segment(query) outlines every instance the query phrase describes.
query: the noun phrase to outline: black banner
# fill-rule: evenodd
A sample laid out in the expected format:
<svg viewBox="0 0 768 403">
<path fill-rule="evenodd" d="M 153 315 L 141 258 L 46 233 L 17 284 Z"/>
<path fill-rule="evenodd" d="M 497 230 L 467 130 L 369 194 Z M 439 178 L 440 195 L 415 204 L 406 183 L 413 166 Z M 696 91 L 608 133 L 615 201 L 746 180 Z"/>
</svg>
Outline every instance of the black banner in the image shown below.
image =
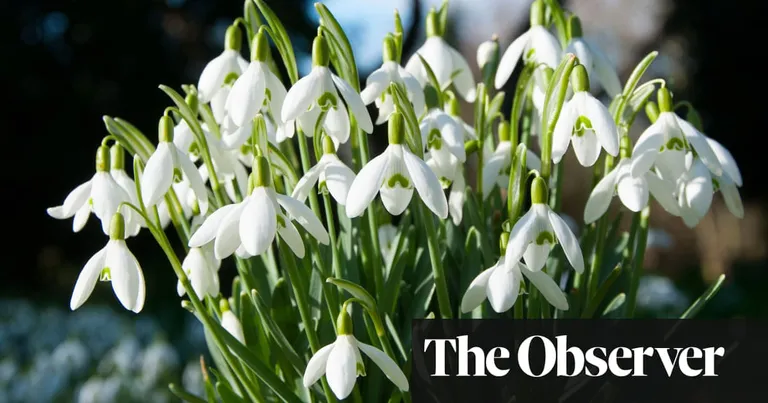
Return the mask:
<svg viewBox="0 0 768 403">
<path fill-rule="evenodd" d="M 768 321 L 745 320 L 413 320 L 411 391 L 413 403 L 484 402 L 560 402 L 565 403 L 588 402 L 612 403 L 649 402 L 768 402 Z"/>
</svg>

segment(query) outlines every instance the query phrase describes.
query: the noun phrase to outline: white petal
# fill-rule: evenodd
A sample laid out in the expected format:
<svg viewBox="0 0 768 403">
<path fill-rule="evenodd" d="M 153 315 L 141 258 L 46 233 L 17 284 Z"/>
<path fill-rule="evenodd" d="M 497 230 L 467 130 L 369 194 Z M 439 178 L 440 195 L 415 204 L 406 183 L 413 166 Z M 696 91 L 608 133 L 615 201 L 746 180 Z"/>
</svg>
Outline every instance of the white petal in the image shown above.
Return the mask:
<svg viewBox="0 0 768 403">
<path fill-rule="evenodd" d="M 440 218 L 445 219 L 448 215 L 448 208 L 446 198 L 438 179 L 425 162 L 403 147 L 403 158 L 410 177 L 416 190 L 426 206 Z"/>
<path fill-rule="evenodd" d="M 500 169 L 509 168 L 509 163 L 507 157 L 500 155 L 495 155 L 488 160 L 483 168 L 483 198 L 486 199 L 490 194 L 500 174 Z"/>
<path fill-rule="evenodd" d="M 97 172 L 94 176 L 91 194 L 91 198 L 93 205 L 93 211 L 101 221 L 104 234 L 109 234 L 109 224 L 113 216 L 117 211 L 121 203 L 130 201 L 127 194 L 114 180 L 111 175 L 105 172 Z"/>
<path fill-rule="evenodd" d="M 341 205 L 345 205 L 348 193 L 351 186 L 355 179 L 355 175 L 353 171 L 342 162 L 337 159 L 334 161 L 332 160 L 327 166 L 325 170 L 325 184 L 332 197 Z"/>
<path fill-rule="evenodd" d="M 530 28 L 530 47 L 535 50 L 534 56 L 533 56 L 536 62 L 545 64 L 553 69 L 557 68 L 560 61 L 561 48 L 557 39 L 547 30 L 542 26 L 538 25 Z"/>
<path fill-rule="evenodd" d="M 569 228 L 566 222 L 552 210 L 548 210 L 549 221 L 562 248 L 569 262 L 578 273 L 582 273 L 584 270 L 584 260 L 578 240 Z"/>
<path fill-rule="evenodd" d="M 593 69 L 594 75 L 611 98 L 615 98 L 622 90 L 621 84 L 615 68 L 613 66 L 606 55 L 601 51 L 600 47 L 589 44 L 589 48 L 593 57 Z"/>
<path fill-rule="evenodd" d="M 470 284 L 465 292 L 461 302 L 460 308 L 463 313 L 467 313 L 473 310 L 481 304 L 486 298 L 486 292 L 489 279 L 495 270 L 500 267 L 503 267 L 503 255 L 500 260 L 493 266 L 481 272 Z"/>
<path fill-rule="evenodd" d="M 239 228 L 240 239 L 246 251 L 251 255 L 256 256 L 265 252 L 270 246 L 274 239 L 277 228 L 277 212 L 273 203 L 270 199 L 267 192 L 267 188 L 263 187 L 255 187 L 248 199 L 240 217 Z"/>
<path fill-rule="evenodd" d="M 619 152 L 619 142 L 617 129 L 613 119 L 607 108 L 599 101 L 587 92 L 583 92 L 582 105 L 584 109 L 583 113 L 589 119 L 592 124 L 592 128 L 595 133 L 600 144 L 610 155 L 617 156 Z"/>
<path fill-rule="evenodd" d="M 536 225 L 537 218 L 534 209 L 531 209 L 516 222 L 511 231 L 505 254 L 505 260 L 507 265 L 517 263 L 523 255 L 528 246 L 535 238 L 539 234 L 534 232 Z"/>
<path fill-rule="evenodd" d="M 346 143 L 348 141 L 350 134 L 350 122 L 347 110 L 342 104 L 337 108 L 330 108 L 324 118 L 323 126 L 328 135 L 334 140 L 335 148 L 338 149 L 338 145 Z"/>
<path fill-rule="evenodd" d="M 541 271 L 545 266 L 550 253 L 553 247 L 552 243 L 546 242 L 539 244 L 536 242 L 531 242 L 526 249 L 523 255 L 523 259 L 531 271 Z"/>
<path fill-rule="evenodd" d="M 188 180 L 191 188 L 194 193 L 199 205 L 200 213 L 205 214 L 208 209 L 208 195 L 205 184 L 199 172 L 193 163 L 184 155 L 178 155 L 176 160 L 179 164 L 181 169 Z"/>
<path fill-rule="evenodd" d="M 299 129 L 303 131 L 307 137 L 313 137 L 319 117 L 320 117 L 321 109 L 314 104 L 312 104 L 312 108 L 303 113 L 298 117 L 297 122 Z"/>
<path fill-rule="evenodd" d="M 238 127 L 238 128 L 230 133 L 222 134 L 222 143 L 225 148 L 232 149 L 237 149 L 243 145 L 251 137 L 252 133 L 253 125 L 253 121 L 246 121 L 243 126 Z"/>
<path fill-rule="evenodd" d="M 93 291 L 103 268 L 105 267 L 106 247 L 104 247 L 95 254 L 86 262 L 77 279 L 70 302 L 71 311 L 77 309 L 86 301 Z"/>
<path fill-rule="evenodd" d="M 722 144 L 711 138 L 707 137 L 706 139 L 710 147 L 716 156 L 721 165 L 723 170 L 737 186 L 742 186 L 742 177 L 735 160 L 732 155 Z"/>
<path fill-rule="evenodd" d="M 440 86 L 444 89 L 449 85 L 451 76 L 453 71 L 451 52 L 452 48 L 447 44 L 443 38 L 435 36 L 428 38 L 418 52 L 424 59 L 433 71 Z"/>
<path fill-rule="evenodd" d="M 192 248 L 201 247 L 214 239 L 223 219 L 232 209 L 237 208 L 240 204 L 229 204 L 231 205 L 226 205 L 216 210 L 207 217 L 203 223 L 192 235 L 187 245 Z"/>
<path fill-rule="evenodd" d="M 382 371 L 389 380 L 402 391 L 408 392 L 409 388 L 408 380 L 403 372 L 399 367 L 395 361 L 382 351 L 370 345 L 358 341 L 357 345 L 361 351 L 369 357 Z"/>
<path fill-rule="evenodd" d="M 285 195 L 277 194 L 276 197 L 277 201 L 285 210 L 290 218 L 298 223 L 322 244 L 327 244 L 330 242 L 329 235 L 320 220 L 311 209 L 301 202 L 291 197 Z"/>
<path fill-rule="evenodd" d="M 674 184 L 669 181 L 663 180 L 655 174 L 651 172 L 646 172 L 644 177 L 649 189 L 650 193 L 662 207 L 669 213 L 676 216 L 680 216 L 680 213 L 677 201 L 674 195 L 675 189 Z"/>
<path fill-rule="evenodd" d="M 400 68 L 403 81 L 414 109 L 416 116 L 421 116 L 424 112 L 426 108 L 423 90 L 418 80 L 403 69 Z"/>
<path fill-rule="evenodd" d="M 142 199 L 145 205 L 149 207 L 156 205 L 163 197 L 173 183 L 174 169 L 172 150 L 169 142 L 160 142 L 157 147 L 156 151 L 152 154 L 148 160 L 140 180 L 141 186 Z"/>
<path fill-rule="evenodd" d="M 658 150 L 664 144 L 665 138 L 661 118 L 648 127 L 644 131 L 639 137 L 632 151 L 632 155 L 637 155 L 653 149 Z"/>
<path fill-rule="evenodd" d="M 380 96 L 390 83 L 390 75 L 385 65 L 369 74 L 366 80 L 366 88 L 360 93 L 361 98 L 365 105 L 368 105 L 372 103 Z"/>
<path fill-rule="evenodd" d="M 720 182 L 720 190 L 724 198 L 726 206 L 733 215 L 740 219 L 744 217 L 744 208 L 738 188 L 735 184 L 721 177 Z"/>
<path fill-rule="evenodd" d="M 73 232 L 79 232 L 85 225 L 90 215 L 91 211 L 91 205 L 85 204 L 77 211 L 74 217 L 73 222 Z"/>
<path fill-rule="evenodd" d="M 628 174 L 624 174 L 618 179 L 617 186 L 617 191 L 620 199 L 624 205 L 630 210 L 634 212 L 639 212 L 647 205 L 649 193 L 648 185 L 643 177 L 635 178 Z"/>
<path fill-rule="evenodd" d="M 514 265 L 505 265 L 500 266 L 494 270 L 490 276 L 486 290 L 488 300 L 495 312 L 500 313 L 505 312 L 511 308 L 517 300 L 519 293 L 520 283 L 522 279 L 519 272 Z"/>
<path fill-rule="evenodd" d="M 710 146 L 705 135 L 701 133 L 692 125 L 683 119 L 677 117 L 677 122 L 686 139 L 692 146 L 701 160 L 708 169 L 717 176 L 722 175 L 723 169 L 716 155 Z"/>
<path fill-rule="evenodd" d="M 285 227 L 282 226 L 278 226 L 277 230 L 281 239 L 283 239 L 288 246 L 299 259 L 303 258 L 305 254 L 305 247 L 301 236 L 296 228 L 291 221 L 286 218 Z"/>
<path fill-rule="evenodd" d="M 227 49 L 207 64 L 201 73 L 197 88 L 199 101 L 205 103 L 209 102 L 214 95 L 221 87 L 225 78 L 229 73 L 234 72 L 239 73 L 239 67 L 236 62 L 237 52 L 233 50 Z"/>
<path fill-rule="evenodd" d="M 578 112 L 576 103 L 572 100 L 564 105 L 556 123 L 553 134 L 552 147 L 552 161 L 558 164 L 565 154 L 572 137 L 574 125 L 578 117 Z"/>
<path fill-rule="evenodd" d="M 143 308 L 145 292 L 144 291 L 144 280 L 141 268 L 133 255 L 128 249 L 124 241 L 110 240 L 106 248 L 106 253 L 104 265 L 110 269 L 111 279 L 113 289 L 118 299 L 125 308 L 137 313 Z"/>
<path fill-rule="evenodd" d="M 504 86 L 515 69 L 516 66 L 524 51 L 529 43 L 531 35 L 529 30 L 524 33 L 514 40 L 505 51 L 499 63 L 495 79 L 495 86 L 497 90 Z"/>
<path fill-rule="evenodd" d="M 462 172 L 459 172 L 451 187 L 448 201 L 449 207 L 449 212 L 453 220 L 455 226 L 459 226 L 463 216 L 463 208 L 466 197 L 466 187 L 464 177 Z"/>
<path fill-rule="evenodd" d="M 242 343 L 245 344 L 245 339 L 242 327 L 242 325 L 239 320 L 231 310 L 226 310 L 222 315 L 221 323 L 222 327 L 226 330 L 235 338 Z"/>
<path fill-rule="evenodd" d="M 306 173 L 297 183 L 293 191 L 291 196 L 299 201 L 304 202 L 317 182 L 320 175 L 328 163 L 321 160 L 316 165 L 309 169 Z"/>
<path fill-rule="evenodd" d="M 78 186 L 68 194 L 60 208 L 53 208 L 46 210 L 51 217 L 58 219 L 64 219 L 69 218 L 76 214 L 81 207 L 87 203 L 91 193 L 92 180 L 90 180 Z"/>
<path fill-rule="evenodd" d="M 353 182 L 347 197 L 346 210 L 348 217 L 352 218 L 360 216 L 369 205 L 379 191 L 383 183 L 387 167 L 389 163 L 390 153 L 388 148 L 385 152 L 369 161 L 360 171 Z"/>
<path fill-rule="evenodd" d="M 284 100 L 281 112 L 281 120 L 284 122 L 295 119 L 307 111 L 311 104 L 315 101 L 316 91 L 316 87 L 320 79 L 318 70 L 313 69 L 310 74 L 298 80 L 288 91 Z"/>
<path fill-rule="evenodd" d="M 469 66 L 465 58 L 459 52 L 452 48 L 450 48 L 450 53 L 452 65 L 454 71 L 459 70 L 460 72 L 453 78 L 453 83 L 457 91 L 464 100 L 468 102 L 474 102 L 476 95 L 476 85 L 472 75 L 472 71 Z"/>
<path fill-rule="evenodd" d="M 584 130 L 581 136 L 575 135 L 571 136 L 571 140 L 573 145 L 573 149 L 578 161 L 583 167 L 592 167 L 598 159 L 601 147 L 596 134 L 591 130 Z"/>
<path fill-rule="evenodd" d="M 554 280 L 544 271 L 532 271 L 520 263 L 521 272 L 524 276 L 529 279 L 531 283 L 535 286 L 548 302 L 556 308 L 562 310 L 568 310 L 569 306 L 565 293 L 560 288 Z"/>
<path fill-rule="evenodd" d="M 646 172 L 650 170 L 655 160 L 659 153 L 659 148 L 652 148 L 639 154 L 633 155 L 631 159 L 631 165 L 630 172 L 631 176 L 636 177 L 640 177 L 644 176 Z"/>
<path fill-rule="evenodd" d="M 608 210 L 615 191 L 616 181 L 621 168 L 620 164 L 600 180 L 592 191 L 586 203 L 584 214 L 584 220 L 586 224 L 590 224 L 602 216 Z"/>
<path fill-rule="evenodd" d="M 332 74 L 332 78 L 335 85 L 348 107 L 350 111 L 355 118 L 359 126 L 365 133 L 373 133 L 373 124 L 363 101 L 360 96 L 346 81 L 339 77 Z"/>
<path fill-rule="evenodd" d="M 326 378 L 331 389 L 338 399 L 344 399 L 349 396 L 354 387 L 357 374 L 356 346 L 352 344 L 349 340 L 352 336 L 339 336 L 334 344 L 334 347 L 329 354 L 326 367 Z"/>
<path fill-rule="evenodd" d="M 214 243 L 215 258 L 222 260 L 232 254 L 241 244 L 239 229 L 239 224 L 241 220 L 241 215 L 248 203 L 246 202 L 234 205 L 235 207 L 229 210 L 226 215 L 222 218 L 217 230 Z"/>
<path fill-rule="evenodd" d="M 685 192 L 688 203 L 697 213 L 702 218 L 709 209 L 713 198 L 713 187 L 710 173 L 702 162 L 698 162 L 693 165 L 691 172 L 694 178 L 686 184 Z"/>
<path fill-rule="evenodd" d="M 242 126 L 245 122 L 253 119 L 260 111 L 264 102 L 265 96 L 266 80 L 263 72 L 261 68 L 261 63 L 256 62 L 252 62 L 239 78 L 234 83 L 227 99 L 225 107 L 232 121 L 238 126 Z"/>
<path fill-rule="evenodd" d="M 303 378 L 303 383 L 304 387 L 309 387 L 319 380 L 325 372 L 327 361 L 330 354 L 335 345 L 332 343 L 321 348 L 312 356 L 307 364 Z"/>
</svg>

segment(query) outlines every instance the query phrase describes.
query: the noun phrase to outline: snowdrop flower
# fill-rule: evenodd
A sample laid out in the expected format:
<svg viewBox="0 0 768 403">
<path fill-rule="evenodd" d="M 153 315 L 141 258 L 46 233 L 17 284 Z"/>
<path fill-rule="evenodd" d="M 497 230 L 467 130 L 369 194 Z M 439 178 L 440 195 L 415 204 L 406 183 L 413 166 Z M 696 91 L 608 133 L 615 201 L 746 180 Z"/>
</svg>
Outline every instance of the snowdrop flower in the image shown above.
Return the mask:
<svg viewBox="0 0 768 403">
<path fill-rule="evenodd" d="M 552 151 L 552 161 L 558 164 L 567 151 L 569 143 L 573 143 L 574 152 L 580 164 L 586 167 L 592 166 L 598 159 L 601 147 L 612 156 L 617 156 L 619 151 L 619 142 L 617 129 L 612 117 L 607 108 L 589 93 L 589 81 L 585 67 L 577 64 L 572 71 L 571 78 L 574 94 L 572 98 L 566 102 L 556 123 L 553 136 Z"/>
<path fill-rule="evenodd" d="M 201 298 L 207 294 L 215 298 L 219 293 L 219 284 L 218 271 L 220 267 L 221 261 L 216 259 L 210 247 L 201 247 L 199 248 L 191 248 L 182 263 L 182 268 L 188 277 L 194 290 L 196 295 Z M 186 291 L 182 285 L 181 281 L 177 281 L 177 292 L 180 297 L 184 295 Z"/>
<path fill-rule="evenodd" d="M 481 71 L 484 71 L 487 65 L 495 68 L 498 63 L 499 53 L 498 35 L 494 34 L 491 39 L 480 44 L 477 49 L 476 56 L 477 64 Z"/>
<path fill-rule="evenodd" d="M 70 302 L 70 308 L 75 311 L 86 301 L 93 291 L 98 280 L 112 282 L 112 287 L 120 303 L 127 309 L 136 313 L 140 312 L 143 307 L 145 298 L 145 284 L 142 270 L 137 260 L 127 247 L 125 241 L 125 221 L 123 215 L 119 212 L 114 214 L 111 220 L 109 234 L 110 239 L 106 246 L 100 250 L 87 261 L 76 282 Z"/>
<path fill-rule="evenodd" d="M 224 259 L 237 251 L 239 256 L 243 257 L 260 255 L 268 249 L 277 234 L 281 237 L 295 254 L 300 258 L 304 257 L 305 249 L 301 236 L 293 224 L 293 220 L 300 224 L 322 244 L 329 244 L 329 236 L 322 224 L 312 211 L 301 202 L 289 196 L 277 194 L 271 186 L 271 177 L 268 159 L 262 156 L 257 156 L 254 162 L 254 168 L 250 180 L 250 193 L 242 202 L 223 206 L 211 214 L 191 237 L 189 243 L 189 247 L 200 247 L 214 240 L 214 252 L 217 259 Z"/>
<path fill-rule="evenodd" d="M 614 169 L 602 178 L 591 192 L 584 211 L 584 221 L 588 224 L 597 220 L 607 211 L 614 194 L 618 194 L 619 198 L 624 206 L 631 211 L 639 213 L 648 203 L 650 193 L 668 213 L 678 216 L 680 212 L 674 195 L 675 191 L 675 183 L 661 178 L 655 173 L 649 170 L 656 154 L 652 151 L 630 157 L 623 155 L 621 160 Z M 625 135 L 622 139 L 622 154 L 629 150 L 629 138 Z"/>
<path fill-rule="evenodd" d="M 401 114 L 396 112 L 391 115 L 388 123 L 389 127 L 389 145 L 384 152 L 367 163 L 360 171 L 351 185 L 346 204 L 346 213 L 351 218 L 360 216 L 373 200 L 377 193 L 381 193 L 382 202 L 386 210 L 393 215 L 401 215 L 410 203 L 414 187 L 427 207 L 439 217 L 445 219 L 448 214 L 447 200 L 438 179 L 426 163 L 410 151 L 407 145 L 403 144 L 404 128 Z"/>
<path fill-rule="evenodd" d="M 230 179 L 235 176 L 235 168 L 237 164 L 237 158 L 230 153 L 230 147 L 223 140 L 219 138 L 210 131 L 204 122 L 201 127 L 206 143 L 206 147 L 218 176 Z M 198 143 L 195 136 L 186 121 L 182 119 L 174 128 L 173 133 L 173 145 L 180 151 L 186 154 L 193 163 L 199 161 L 201 157 L 202 147 Z"/>
<path fill-rule="evenodd" d="M 632 154 L 636 155 L 655 150 L 660 150 L 655 155 L 653 163 L 663 178 L 670 180 L 676 180 L 686 172 L 686 155 L 689 150 L 688 144 L 695 151 L 703 164 L 716 176 L 721 176 L 723 169 L 705 136 L 688 122 L 678 117 L 672 110 L 672 98 L 667 88 L 660 88 L 657 93 L 657 99 L 660 113 L 656 121 L 647 128 L 640 136 L 635 144 Z"/>
<path fill-rule="evenodd" d="M 569 228 L 565 221 L 547 205 L 547 189 L 545 181 L 540 177 L 535 177 L 531 186 L 531 199 L 532 205 L 529 211 L 519 219 L 510 232 L 510 237 L 505 254 L 505 262 L 508 269 L 522 258 L 531 271 L 540 271 L 545 264 L 548 256 L 556 242 L 560 243 L 567 259 L 571 265 L 578 273 L 582 273 L 584 269 L 584 261 L 578 240 Z"/>
<path fill-rule="evenodd" d="M 234 83 L 226 101 L 225 108 L 229 117 L 236 126 L 240 127 L 251 120 L 265 108 L 266 114 L 278 119 L 287 93 L 285 88 L 280 80 L 270 69 L 266 62 L 270 50 L 263 26 L 254 37 L 252 59 L 248 67 Z M 293 121 L 277 121 L 277 125 L 291 133 L 286 137 L 291 137 L 293 133 Z"/>
<path fill-rule="evenodd" d="M 493 266 L 483 271 L 471 282 L 462 299 L 460 308 L 463 313 L 468 313 L 476 308 L 487 298 L 494 311 L 498 313 L 506 312 L 514 305 L 519 295 L 521 282 L 526 278 L 538 289 L 548 302 L 556 308 L 562 310 L 568 310 L 569 306 L 565 294 L 551 277 L 543 270 L 534 271 L 518 261 L 508 265 L 505 258 L 506 243 L 510 235 L 504 232 L 501 237 L 501 257 Z"/>
<path fill-rule="evenodd" d="M 495 78 L 495 86 L 497 90 L 505 85 L 515 69 L 520 58 L 532 54 L 531 59 L 537 63 L 542 63 L 553 69 L 557 69 L 561 55 L 561 48 L 558 41 L 543 25 L 545 17 L 545 6 L 542 0 L 537 0 L 532 3 L 530 11 L 530 28 L 511 43 L 505 51 L 500 61 Z"/>
<path fill-rule="evenodd" d="M 293 198 L 303 203 L 305 201 L 315 184 L 319 182 L 319 187 L 322 192 L 327 190 L 337 203 L 341 205 L 345 205 L 349 190 L 355 178 L 354 172 L 339 159 L 335 153 L 335 147 L 329 136 L 323 136 L 323 150 L 324 154 L 316 165 L 309 169 L 306 173 L 297 183 L 292 194 Z"/>
<path fill-rule="evenodd" d="M 583 38 L 580 20 L 577 16 L 572 16 L 569 21 L 569 27 L 571 34 L 571 39 L 566 48 L 565 53 L 571 53 L 576 55 L 580 63 L 584 65 L 589 77 L 594 77 L 596 80 L 611 98 L 614 98 L 623 91 L 616 71 L 607 57 L 598 47 Z"/>
<path fill-rule="evenodd" d="M 125 157 L 123 148 L 119 143 L 115 143 L 110 149 L 110 174 L 115 181 L 125 192 L 128 196 L 131 203 L 136 206 L 139 206 L 139 201 L 137 195 L 135 182 L 128 175 L 125 170 Z M 142 226 L 146 226 L 146 224 L 140 216 L 131 212 L 127 225 L 128 227 L 126 237 L 136 236 L 139 232 Z"/>
<path fill-rule="evenodd" d="M 248 62 L 240 55 L 240 51 L 242 40 L 242 34 L 237 24 L 228 26 L 225 37 L 225 49 L 221 54 L 210 61 L 205 67 L 202 72 L 197 87 L 199 102 L 208 103 L 214 97 L 224 84 L 228 77 L 233 74 L 238 76 L 248 68 Z"/>
<path fill-rule="evenodd" d="M 383 52 L 383 65 L 371 73 L 366 80 L 366 87 L 360 94 L 365 106 L 374 102 L 379 111 L 378 117 L 375 124 L 381 124 L 387 121 L 394 110 L 394 104 L 388 88 L 391 83 L 403 85 L 416 115 L 421 116 L 425 109 L 424 93 L 420 82 L 395 61 L 395 45 L 392 37 L 388 36 L 384 39 Z"/>
<path fill-rule="evenodd" d="M 508 122 L 502 121 L 499 125 L 499 142 L 494 150 L 484 157 L 485 162 L 483 168 L 483 198 L 487 199 L 493 189 L 497 186 L 501 189 L 507 189 L 509 182 L 509 174 L 512 161 L 512 157 L 516 150 L 512 150 L 512 144 L 509 139 L 510 134 Z M 528 148 L 526 154 L 526 165 L 528 169 L 540 170 L 541 162 L 538 156 Z"/>
<path fill-rule="evenodd" d="M 677 199 L 681 217 L 686 225 L 690 228 L 695 227 L 708 211 L 712 203 L 714 190 L 711 171 L 704 164 L 700 158 L 693 157 L 692 153 L 686 154 L 686 165 L 687 169 L 677 182 Z"/>
<path fill-rule="evenodd" d="M 438 17 L 434 9 L 431 9 L 427 15 L 426 26 L 426 41 L 410 58 L 404 69 L 418 79 L 423 88 L 429 81 L 427 74 L 419 55 L 423 58 L 432 70 L 442 90 L 447 89 L 452 83 L 463 99 L 468 102 L 474 102 L 476 95 L 476 85 L 470 68 L 465 58 L 442 38 L 439 27 Z"/>
<path fill-rule="evenodd" d="M 351 394 L 358 376 L 365 376 L 366 372 L 362 357 L 361 352 L 367 356 L 381 369 L 385 376 L 401 390 L 405 392 L 409 390 L 408 380 L 395 361 L 390 358 L 387 354 L 373 346 L 358 341 L 352 333 L 352 321 L 346 309 L 342 309 L 337 321 L 337 337 L 334 343 L 325 346 L 318 350 L 308 362 L 303 378 L 303 385 L 308 388 L 325 375 L 331 389 L 338 399 L 345 399 Z"/>
<path fill-rule="evenodd" d="M 206 214 L 208 207 L 208 195 L 205 185 L 199 172 L 189 157 L 178 149 L 173 142 L 173 123 L 169 116 L 163 115 L 160 120 L 159 127 L 159 143 L 156 150 L 150 157 L 141 178 L 141 185 L 142 199 L 147 206 L 153 206 L 159 202 L 167 192 L 176 178 L 186 177 L 196 197 L 201 214 Z"/>
<path fill-rule="evenodd" d="M 362 130 L 370 134 L 373 130 L 373 124 L 363 101 L 358 93 L 344 80 L 331 72 L 328 67 L 329 61 L 329 53 L 328 46 L 324 37 L 318 36 L 314 39 L 312 54 L 313 67 L 310 73 L 295 83 L 288 92 L 283 103 L 281 118 L 284 123 L 296 119 L 300 128 L 307 136 L 312 137 L 321 112 L 325 112 L 322 125 L 323 129 L 333 139 L 335 144 L 343 144 L 348 140 L 350 132 L 350 122 L 347 110 L 339 99 L 339 93 Z"/>
<path fill-rule="evenodd" d="M 713 177 L 713 182 L 715 190 L 719 190 L 722 194 L 727 207 L 732 214 L 738 218 L 743 218 L 744 214 L 744 208 L 738 188 L 742 185 L 742 177 L 739 169 L 731 153 L 717 141 L 708 137 L 707 141 L 714 152 L 723 169 L 723 175 Z"/>
<path fill-rule="evenodd" d="M 73 231 L 78 232 L 84 227 L 92 211 L 101 222 L 103 233 L 109 235 L 110 221 L 122 203 L 132 203 L 131 197 L 118 183 L 109 172 L 110 159 L 108 146 L 103 145 L 98 148 L 96 158 L 96 172 L 90 180 L 78 186 L 68 194 L 62 205 L 47 209 L 48 216 L 58 219 L 67 219 L 74 216 L 73 225 Z M 134 221 L 132 212 L 126 209 L 125 212 L 132 229 Z"/>
<path fill-rule="evenodd" d="M 241 343 L 245 344 L 245 339 L 243 329 L 241 323 L 237 317 L 230 309 L 229 304 L 225 298 L 220 299 L 220 309 L 222 312 L 221 323 L 222 327 L 226 330 Z"/>
<path fill-rule="evenodd" d="M 453 165 L 452 160 L 457 160 L 460 162 L 466 162 L 466 154 L 464 144 L 464 130 L 463 126 L 442 110 L 433 107 L 424 118 L 419 125 L 422 138 L 422 143 L 431 156 L 444 165 Z"/>
<path fill-rule="evenodd" d="M 427 156 L 426 163 L 440 180 L 443 188 L 449 188 L 448 207 L 449 213 L 455 226 L 460 225 L 463 215 L 463 206 L 466 200 L 466 183 L 464 175 L 464 167 L 462 163 L 454 158 L 447 164 L 441 160 L 435 159 L 431 153 Z"/>
</svg>

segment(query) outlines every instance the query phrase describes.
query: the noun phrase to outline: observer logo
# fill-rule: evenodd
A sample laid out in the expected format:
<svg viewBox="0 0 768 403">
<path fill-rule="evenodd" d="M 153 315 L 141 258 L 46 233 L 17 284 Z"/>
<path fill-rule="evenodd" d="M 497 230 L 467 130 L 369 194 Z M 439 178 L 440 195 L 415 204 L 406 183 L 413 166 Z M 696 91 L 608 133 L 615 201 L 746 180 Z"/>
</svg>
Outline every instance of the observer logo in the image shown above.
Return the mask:
<svg viewBox="0 0 768 403">
<path fill-rule="evenodd" d="M 721 346 L 701 348 L 695 347 L 676 348 L 660 347 L 619 347 L 609 350 L 604 347 L 591 347 L 585 351 L 576 346 L 569 346 L 567 341 L 568 335 L 556 336 L 554 342 L 546 337 L 538 335 L 529 336 L 521 343 L 515 355 L 508 348 L 496 346 L 487 351 L 477 346 L 469 346 L 469 335 L 463 335 L 452 339 L 425 339 L 424 344 L 424 353 L 433 345 L 435 349 L 435 372 L 430 376 L 488 376 L 503 377 L 510 373 L 510 365 L 516 365 L 525 375 L 536 378 L 547 376 L 553 372 L 559 377 L 573 377 L 581 375 L 599 377 L 608 374 L 619 377 L 643 377 L 648 376 L 645 370 L 647 360 L 656 358 L 660 361 L 667 375 L 672 376 L 676 371 L 687 377 L 707 376 L 712 377 L 717 376 L 715 369 L 715 358 L 724 356 L 725 348 Z M 543 355 L 543 367 L 537 371 L 532 369 L 531 354 L 538 347 Z M 452 375 L 447 373 L 446 354 L 456 354 L 458 364 L 457 371 Z M 474 362 L 474 371 L 470 372 L 469 364 L 470 354 Z"/>
<path fill-rule="evenodd" d="M 729 320 L 710 321 L 640 320 L 556 320 L 520 321 L 500 320 L 418 320 L 413 322 L 411 389 L 413 402 L 569 402 L 745 402 L 758 401 L 754 396 L 763 396 L 768 363 L 768 323 L 761 321 Z"/>
</svg>

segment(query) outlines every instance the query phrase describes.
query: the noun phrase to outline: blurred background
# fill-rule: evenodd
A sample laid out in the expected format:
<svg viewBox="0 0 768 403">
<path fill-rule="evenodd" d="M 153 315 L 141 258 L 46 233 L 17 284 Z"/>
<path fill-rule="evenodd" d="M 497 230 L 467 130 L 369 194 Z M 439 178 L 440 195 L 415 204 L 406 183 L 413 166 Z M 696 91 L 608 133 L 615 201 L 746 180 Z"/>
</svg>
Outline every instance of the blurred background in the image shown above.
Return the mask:
<svg viewBox="0 0 768 403">
<path fill-rule="evenodd" d="M 148 296 L 144 311 L 138 316 L 121 309 L 108 286 L 99 286 L 84 307 L 73 313 L 67 309 L 72 287 L 83 264 L 106 240 L 93 218 L 82 232 L 73 235 L 70 222 L 51 219 L 44 210 L 60 204 L 69 191 L 92 176 L 94 151 L 105 132 L 101 116 L 120 116 L 151 135 L 169 99 L 156 86 L 196 83 L 204 64 L 222 51 L 225 28 L 243 11 L 241 0 L 94 1 L 6 0 L 0 3 L 0 52 L 0 82 L 6 96 L 0 111 L 4 195 L 3 255 L 0 288 L 0 402 L 74 401 L 91 402 L 124 399 L 159 402 L 169 399 L 165 386 L 172 380 L 199 391 L 199 358 L 205 347 L 201 329 L 179 303 L 174 276 L 153 240 L 145 234 L 129 242 L 144 268 Z M 764 317 L 768 310 L 766 236 L 765 154 L 762 150 L 763 91 L 768 90 L 760 74 L 757 46 L 765 7 L 760 0 L 574 0 L 563 4 L 582 18 L 585 36 L 602 46 L 625 80 L 635 65 L 651 49 L 661 53 L 646 77 L 665 77 L 677 100 L 690 100 L 701 114 L 705 132 L 731 150 L 745 179 L 741 190 L 747 216 L 740 221 L 728 213 L 718 193 L 709 213 L 693 231 L 657 208 L 652 215 L 652 237 L 639 302 L 646 317 L 675 317 L 721 273 L 727 273 L 726 285 L 701 314 L 708 317 Z M 351 39 L 362 80 L 381 63 L 381 39 L 393 29 L 392 9 L 399 8 L 405 27 L 404 61 L 424 41 L 423 17 L 438 0 L 325 0 Z M 474 49 L 493 34 L 499 34 L 502 49 L 527 28 L 529 0 L 451 0 L 448 39 L 469 60 L 479 78 Z M 267 1 L 290 31 L 302 74 L 308 72 L 310 44 L 318 23 L 311 1 Z M 568 180 L 564 210 L 579 222 L 589 189 L 585 180 Z M 224 293 L 235 272 L 224 266 L 221 272 Z M 632 135 L 637 136 L 649 123 L 638 119 Z M 583 169 L 568 169 L 569 179 L 589 173 Z"/>
</svg>

